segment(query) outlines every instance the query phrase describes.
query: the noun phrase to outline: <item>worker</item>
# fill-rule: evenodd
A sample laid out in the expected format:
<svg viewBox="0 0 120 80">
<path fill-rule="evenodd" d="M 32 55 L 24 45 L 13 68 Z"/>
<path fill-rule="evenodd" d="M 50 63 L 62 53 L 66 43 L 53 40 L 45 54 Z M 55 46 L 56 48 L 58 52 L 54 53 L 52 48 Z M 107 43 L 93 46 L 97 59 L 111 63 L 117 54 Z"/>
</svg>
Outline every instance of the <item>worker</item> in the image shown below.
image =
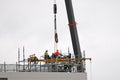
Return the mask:
<svg viewBox="0 0 120 80">
<path fill-rule="evenodd" d="M 56 58 L 56 54 L 52 53 L 51 58 Z"/>
<path fill-rule="evenodd" d="M 49 59 L 50 58 L 48 52 L 48 50 L 46 50 L 44 54 L 44 58 L 47 59 Z"/>
<path fill-rule="evenodd" d="M 68 53 L 68 56 L 66 57 L 71 58 L 71 53 Z"/>
<path fill-rule="evenodd" d="M 57 56 L 61 55 L 60 54 L 59 50 L 56 50 L 55 55 Z"/>
</svg>

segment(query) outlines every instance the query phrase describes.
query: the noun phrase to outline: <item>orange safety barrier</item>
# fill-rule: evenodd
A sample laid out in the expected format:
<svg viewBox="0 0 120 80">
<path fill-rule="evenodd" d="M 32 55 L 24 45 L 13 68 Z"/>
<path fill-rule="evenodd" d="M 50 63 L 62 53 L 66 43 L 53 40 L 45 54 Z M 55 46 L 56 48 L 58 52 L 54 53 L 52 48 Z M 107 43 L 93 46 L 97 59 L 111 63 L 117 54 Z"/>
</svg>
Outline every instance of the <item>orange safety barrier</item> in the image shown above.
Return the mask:
<svg viewBox="0 0 120 80">
<path fill-rule="evenodd" d="M 77 61 L 75 60 L 79 61 L 86 60 L 90 60 L 91 62 L 91 58 L 58 58 L 54 59 L 41 59 L 37 61 L 40 62 L 64 62 Z"/>
</svg>

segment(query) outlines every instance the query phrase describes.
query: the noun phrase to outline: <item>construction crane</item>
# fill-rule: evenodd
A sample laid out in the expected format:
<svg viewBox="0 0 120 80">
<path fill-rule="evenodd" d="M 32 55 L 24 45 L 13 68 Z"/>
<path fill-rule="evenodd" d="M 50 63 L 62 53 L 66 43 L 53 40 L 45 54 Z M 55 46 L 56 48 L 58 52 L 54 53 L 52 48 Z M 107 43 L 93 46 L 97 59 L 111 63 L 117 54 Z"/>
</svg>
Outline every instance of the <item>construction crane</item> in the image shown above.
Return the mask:
<svg viewBox="0 0 120 80">
<path fill-rule="evenodd" d="M 84 72 L 85 70 L 85 60 L 90 60 L 91 62 L 91 58 L 85 58 L 85 56 L 82 56 L 82 53 L 80 47 L 78 35 L 77 31 L 76 24 L 74 16 L 73 6 L 72 5 L 72 1 L 70 0 L 65 0 L 65 4 L 68 18 L 69 25 L 68 23 L 69 26 L 71 37 L 73 48 L 74 53 L 75 57 L 75 58 L 68 57 L 54 58 L 51 57 L 50 59 L 40 59 L 40 60 L 35 57 L 37 56 L 29 56 L 31 57 L 26 60 L 29 62 L 37 62 L 35 61 L 40 62 L 53 63 L 58 62 L 62 63 L 64 62 L 68 62 L 66 63 L 72 62 L 76 64 L 77 64 L 77 72 Z M 53 6 L 54 10 L 54 22 L 55 36 L 55 42 L 56 48 L 54 49 L 57 49 L 58 38 L 57 29 L 56 16 L 57 12 L 57 8 L 56 1 Z"/>
</svg>

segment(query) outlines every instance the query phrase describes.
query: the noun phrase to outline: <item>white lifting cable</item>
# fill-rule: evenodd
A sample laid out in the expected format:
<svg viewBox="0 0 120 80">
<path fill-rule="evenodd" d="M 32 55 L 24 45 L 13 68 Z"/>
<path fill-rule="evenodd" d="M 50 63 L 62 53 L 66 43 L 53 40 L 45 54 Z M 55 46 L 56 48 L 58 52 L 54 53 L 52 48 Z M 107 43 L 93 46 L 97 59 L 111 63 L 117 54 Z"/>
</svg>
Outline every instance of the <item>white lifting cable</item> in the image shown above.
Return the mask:
<svg viewBox="0 0 120 80">
<path fill-rule="evenodd" d="M 56 17 L 57 11 L 57 7 L 56 0 L 54 0 L 53 8 L 54 16 L 54 36 L 55 40 L 54 45 L 54 51 L 58 50 L 57 49 L 58 44 L 58 40 L 57 27 Z"/>
<path fill-rule="evenodd" d="M 56 4 L 56 0 L 54 0 L 54 4 Z"/>
</svg>

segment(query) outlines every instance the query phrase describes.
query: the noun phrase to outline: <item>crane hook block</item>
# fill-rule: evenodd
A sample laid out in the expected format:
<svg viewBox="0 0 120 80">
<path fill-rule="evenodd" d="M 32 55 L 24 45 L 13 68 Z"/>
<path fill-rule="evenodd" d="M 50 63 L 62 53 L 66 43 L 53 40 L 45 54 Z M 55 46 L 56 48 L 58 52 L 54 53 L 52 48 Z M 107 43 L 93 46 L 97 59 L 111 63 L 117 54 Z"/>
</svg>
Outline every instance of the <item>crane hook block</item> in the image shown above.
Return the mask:
<svg viewBox="0 0 120 80">
<path fill-rule="evenodd" d="M 54 4 L 54 14 L 58 13 L 57 12 L 57 6 L 58 5 Z"/>
<path fill-rule="evenodd" d="M 59 34 L 55 33 L 55 42 L 58 43 L 58 35 Z"/>
</svg>

